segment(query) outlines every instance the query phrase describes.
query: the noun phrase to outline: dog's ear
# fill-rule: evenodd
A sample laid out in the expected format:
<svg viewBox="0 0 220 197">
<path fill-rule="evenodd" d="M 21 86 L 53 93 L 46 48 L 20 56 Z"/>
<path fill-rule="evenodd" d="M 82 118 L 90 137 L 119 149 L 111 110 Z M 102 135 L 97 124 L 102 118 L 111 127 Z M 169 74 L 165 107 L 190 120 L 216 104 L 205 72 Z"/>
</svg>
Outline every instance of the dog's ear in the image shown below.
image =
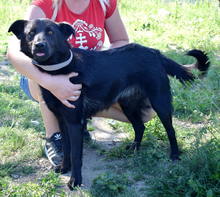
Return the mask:
<svg viewBox="0 0 220 197">
<path fill-rule="evenodd" d="M 66 40 L 71 36 L 72 33 L 75 38 L 75 30 L 70 24 L 63 22 L 62 22 L 58 24 L 60 29 L 60 30 L 64 36 Z"/>
<path fill-rule="evenodd" d="M 9 32 L 13 32 L 15 36 L 19 39 L 21 39 L 24 33 L 24 29 L 26 25 L 28 22 L 27 20 L 18 20 L 14 22 L 10 27 L 8 31 Z"/>
</svg>

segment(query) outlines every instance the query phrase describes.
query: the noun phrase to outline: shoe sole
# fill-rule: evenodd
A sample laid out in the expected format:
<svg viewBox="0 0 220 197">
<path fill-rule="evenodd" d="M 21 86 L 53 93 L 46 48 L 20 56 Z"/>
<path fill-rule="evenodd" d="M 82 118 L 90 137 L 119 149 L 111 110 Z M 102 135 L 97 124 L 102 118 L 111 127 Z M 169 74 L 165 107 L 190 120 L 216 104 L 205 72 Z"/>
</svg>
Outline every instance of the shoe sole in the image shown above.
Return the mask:
<svg viewBox="0 0 220 197">
<path fill-rule="evenodd" d="M 45 153 L 47 157 L 50 162 L 54 167 L 57 166 L 50 158 L 47 150 L 45 146 Z"/>
</svg>

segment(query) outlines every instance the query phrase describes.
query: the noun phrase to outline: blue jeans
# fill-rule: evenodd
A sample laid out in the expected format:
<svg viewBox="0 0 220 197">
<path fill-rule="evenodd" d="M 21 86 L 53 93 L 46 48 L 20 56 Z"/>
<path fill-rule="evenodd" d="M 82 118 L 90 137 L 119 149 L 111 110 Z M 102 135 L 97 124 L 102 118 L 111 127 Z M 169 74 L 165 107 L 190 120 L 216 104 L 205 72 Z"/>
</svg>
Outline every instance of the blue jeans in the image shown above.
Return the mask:
<svg viewBox="0 0 220 197">
<path fill-rule="evenodd" d="M 20 81 L 20 85 L 23 91 L 26 95 L 27 97 L 36 102 L 37 102 L 31 95 L 30 90 L 28 84 L 28 78 L 24 77 L 26 76 L 21 75 Z"/>
</svg>

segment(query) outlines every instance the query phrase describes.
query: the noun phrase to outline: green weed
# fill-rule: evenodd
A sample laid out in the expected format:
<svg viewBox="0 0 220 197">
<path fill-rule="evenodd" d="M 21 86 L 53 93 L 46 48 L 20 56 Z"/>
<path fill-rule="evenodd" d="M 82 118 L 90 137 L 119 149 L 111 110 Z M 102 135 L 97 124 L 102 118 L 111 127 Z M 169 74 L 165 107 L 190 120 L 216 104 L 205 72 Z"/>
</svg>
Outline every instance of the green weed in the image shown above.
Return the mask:
<svg viewBox="0 0 220 197">
<path fill-rule="evenodd" d="M 21 185 L 10 185 L 10 181 L 9 183 L 8 180 L 4 179 L 1 180 L 0 184 L 4 190 L 0 191 L 0 195 L 5 196 L 14 197 L 18 197 L 22 196 L 22 197 L 26 196 L 25 197 L 31 196 L 29 197 L 35 196 L 33 197 L 51 196 L 55 196 L 57 193 L 57 185 L 58 187 L 61 183 L 59 178 L 59 174 L 57 174 L 52 171 L 50 171 L 50 173 L 43 178 L 39 180 L 35 183 L 31 183 L 31 182 Z M 61 191 L 60 196 L 65 196 L 65 193 Z"/>
<path fill-rule="evenodd" d="M 215 142 L 212 140 L 203 143 L 198 139 L 190 148 L 186 154 L 182 156 L 182 161 L 174 164 L 164 165 L 164 166 L 158 175 L 154 176 L 151 180 L 148 180 L 148 184 L 151 184 L 152 186 L 149 191 L 149 196 L 157 196 L 161 195 L 166 196 L 219 196 L 220 194 L 219 183 L 220 185 L 220 180 L 219 173 L 220 175 L 219 166 L 220 158 L 219 151 L 219 147 L 215 147 Z"/>
<path fill-rule="evenodd" d="M 126 189 L 129 183 L 128 176 L 127 174 L 121 174 L 108 172 L 104 172 L 104 173 L 99 175 L 98 177 L 93 180 L 92 190 L 92 194 L 95 196 L 111 197 L 112 196 L 120 196 Z"/>
</svg>

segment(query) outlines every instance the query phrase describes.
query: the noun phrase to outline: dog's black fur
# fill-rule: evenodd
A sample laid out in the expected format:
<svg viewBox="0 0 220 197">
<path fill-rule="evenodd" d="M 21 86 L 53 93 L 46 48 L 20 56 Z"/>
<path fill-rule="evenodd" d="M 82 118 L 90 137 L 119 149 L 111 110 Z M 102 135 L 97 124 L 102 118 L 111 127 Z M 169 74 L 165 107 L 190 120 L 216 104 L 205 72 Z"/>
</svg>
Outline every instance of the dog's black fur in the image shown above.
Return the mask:
<svg viewBox="0 0 220 197">
<path fill-rule="evenodd" d="M 70 79 L 72 83 L 77 84 L 81 83 L 83 85 L 80 98 L 76 101 L 72 103 L 77 107 L 73 109 L 65 106 L 47 90 L 41 87 L 43 97 L 50 110 L 54 113 L 58 120 L 62 136 L 63 150 L 64 157 L 62 163 L 55 168 L 57 172 L 66 173 L 71 166 L 72 173 L 68 185 L 70 189 L 77 185 L 81 185 L 82 181 L 81 171 L 82 161 L 83 137 L 82 129 L 86 119 L 94 115 L 98 112 L 108 108 L 117 101 L 119 103 L 124 113 L 132 124 L 135 132 L 134 146 L 138 149 L 141 142 L 145 127 L 141 119 L 142 111 L 146 108 L 151 107 L 155 110 L 163 124 L 170 140 L 171 152 L 170 158 L 173 160 L 179 159 L 179 152 L 174 129 L 172 125 L 172 99 L 169 82 L 167 74 L 176 77 L 181 83 L 194 81 L 194 76 L 185 67 L 164 56 L 157 50 L 145 47 L 138 44 L 131 44 L 118 48 L 101 52 L 89 51 L 71 47 L 67 40 L 70 35 L 75 33 L 74 29 L 68 24 L 64 23 L 55 23 L 47 19 L 37 19 L 29 22 L 24 20 L 19 20 L 13 23 L 9 29 L 11 31 L 21 40 L 21 51 L 28 56 L 43 65 L 50 65 L 65 61 L 70 57 L 69 48 L 73 53 L 74 58 L 69 65 L 59 70 L 53 71 L 46 71 L 52 75 L 67 74 L 74 71 L 80 74 Z M 188 54 L 197 58 L 198 62 L 191 66 L 205 72 L 209 68 L 208 58 L 204 53 L 198 50 L 192 50 Z M 39 52 L 46 54 L 40 57 L 35 54 Z M 41 71 L 46 72 L 40 68 Z"/>
</svg>

